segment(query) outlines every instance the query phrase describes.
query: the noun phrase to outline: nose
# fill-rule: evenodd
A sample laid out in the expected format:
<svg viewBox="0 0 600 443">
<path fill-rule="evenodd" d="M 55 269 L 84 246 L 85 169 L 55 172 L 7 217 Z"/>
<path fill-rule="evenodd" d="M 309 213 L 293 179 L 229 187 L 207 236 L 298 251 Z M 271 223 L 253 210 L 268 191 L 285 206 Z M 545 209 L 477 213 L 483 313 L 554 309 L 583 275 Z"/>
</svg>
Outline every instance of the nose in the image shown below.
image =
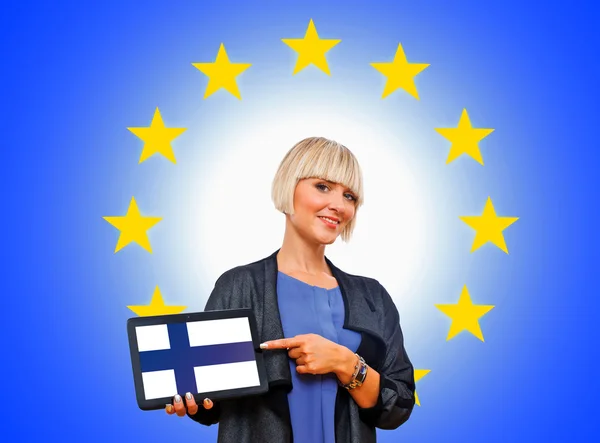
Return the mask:
<svg viewBox="0 0 600 443">
<path fill-rule="evenodd" d="M 328 205 L 329 209 L 338 213 L 344 213 L 345 204 L 343 192 L 333 192 L 331 193 L 330 194 L 331 198 Z"/>
</svg>

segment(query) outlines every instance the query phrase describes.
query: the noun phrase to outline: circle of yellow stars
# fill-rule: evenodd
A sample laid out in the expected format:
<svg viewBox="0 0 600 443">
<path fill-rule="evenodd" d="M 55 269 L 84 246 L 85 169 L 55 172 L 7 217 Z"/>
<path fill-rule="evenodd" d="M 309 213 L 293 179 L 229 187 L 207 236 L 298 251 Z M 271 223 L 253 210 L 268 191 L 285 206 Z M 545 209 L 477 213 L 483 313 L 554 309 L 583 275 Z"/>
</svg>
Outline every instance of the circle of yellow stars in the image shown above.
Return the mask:
<svg viewBox="0 0 600 443">
<path fill-rule="evenodd" d="M 373 68 L 385 77 L 382 99 L 400 90 L 419 100 L 415 77 L 429 67 L 429 64 L 409 62 L 403 47 L 399 42 L 392 60 L 369 63 Z M 253 65 L 246 62 L 231 62 L 224 45 L 220 43 L 214 62 L 196 62 L 191 65 L 209 78 L 203 98 L 206 99 L 222 89 L 242 100 L 236 79 Z M 484 161 L 478 144 L 491 134 L 495 129 L 473 127 L 466 109 L 462 109 L 456 128 L 434 128 L 450 145 L 446 165 L 463 155 L 469 156 L 483 167 Z M 483 343 L 484 339 L 479 320 L 496 306 L 485 304 L 474 304 L 465 284 L 455 304 L 435 304 L 436 308 L 450 318 L 451 322 L 446 339 L 447 342 L 466 330 Z M 490 197 L 488 197 L 481 214 L 460 216 L 460 220 L 475 231 L 475 236 L 469 253 L 474 252 L 490 242 L 508 255 L 508 249 L 502 232 L 517 221 L 518 217 L 498 216 Z M 291 75 L 295 75 L 312 65 L 331 76 L 326 54 L 340 43 L 342 39 L 325 39 L 320 37 L 311 18 L 303 38 L 285 38 L 281 41 L 297 53 L 297 60 Z M 152 250 L 147 232 L 161 221 L 162 217 L 142 215 L 136 200 L 132 197 L 125 215 L 102 217 L 120 232 L 114 254 L 135 242 L 152 255 Z M 139 165 L 158 153 L 175 165 L 176 161 L 172 144 L 187 128 L 166 127 L 158 106 L 148 127 L 132 127 L 126 128 L 143 142 Z M 150 316 L 182 313 L 188 306 L 174 306 L 165 304 L 158 286 L 156 286 L 149 305 L 126 306 L 138 316 Z M 415 369 L 414 375 L 416 383 L 429 373 L 431 369 Z M 420 398 L 416 394 L 416 404 L 420 406 Z"/>
</svg>

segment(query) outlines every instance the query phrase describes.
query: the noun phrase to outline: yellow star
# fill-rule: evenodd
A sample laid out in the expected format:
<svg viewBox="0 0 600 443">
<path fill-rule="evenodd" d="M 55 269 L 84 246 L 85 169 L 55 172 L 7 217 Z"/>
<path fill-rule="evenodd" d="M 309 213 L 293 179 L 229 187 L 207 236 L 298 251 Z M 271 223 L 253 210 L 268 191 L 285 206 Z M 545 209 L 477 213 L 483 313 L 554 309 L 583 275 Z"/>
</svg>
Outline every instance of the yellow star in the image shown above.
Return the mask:
<svg viewBox="0 0 600 443">
<path fill-rule="evenodd" d="M 403 48 L 399 43 L 393 62 L 385 63 L 371 63 L 371 66 L 388 78 L 383 92 L 382 99 L 386 97 L 399 88 L 403 89 L 419 101 L 418 93 L 414 81 L 414 77 L 430 65 L 417 63 L 408 63 Z"/>
<path fill-rule="evenodd" d="M 490 197 L 488 197 L 482 216 L 464 216 L 458 217 L 464 222 L 477 231 L 475 237 L 470 253 L 474 251 L 488 242 L 495 244 L 503 251 L 508 254 L 508 251 L 502 231 L 518 220 L 518 217 L 499 217 L 497 216 Z"/>
<path fill-rule="evenodd" d="M 461 293 L 458 303 L 453 305 L 442 305 L 438 304 L 434 305 L 453 320 L 446 340 L 448 341 L 462 331 L 466 330 L 470 332 L 482 341 L 484 341 L 481 329 L 478 320 L 495 306 L 491 305 L 473 305 L 465 284 Z"/>
<path fill-rule="evenodd" d="M 424 369 L 415 369 L 414 371 L 414 375 L 415 383 L 417 382 L 431 371 L 432 370 Z M 421 405 L 417 394 L 415 390 L 415 401 L 418 406 L 422 406 Z"/>
<path fill-rule="evenodd" d="M 152 250 L 147 236 L 146 231 L 163 219 L 160 217 L 145 217 L 141 215 L 134 197 L 132 197 L 126 216 L 120 216 L 102 217 L 109 223 L 121 231 L 118 242 L 116 246 L 115 253 L 126 246 L 131 242 L 135 242 L 152 254 Z"/>
<path fill-rule="evenodd" d="M 494 129 L 480 128 L 473 128 L 468 115 L 466 109 L 463 109 L 457 128 L 435 128 L 436 131 L 451 142 L 451 146 L 449 155 L 447 159 L 446 164 L 450 163 L 462 154 L 466 154 L 470 156 L 482 165 L 484 164 L 478 145 L 480 141 L 494 131 Z"/>
<path fill-rule="evenodd" d="M 320 39 L 316 30 L 313 20 L 311 18 L 307 30 L 303 39 L 282 39 L 283 42 L 294 50 L 299 54 L 293 73 L 294 75 L 312 63 L 328 75 L 330 75 L 329 69 L 325 54 L 342 40 L 336 39 Z"/>
<path fill-rule="evenodd" d="M 126 306 L 139 316 L 150 316 L 165 315 L 178 314 L 184 311 L 188 306 L 166 306 L 162 297 L 158 286 L 157 286 L 152 297 L 150 304 L 148 305 Z"/>
<path fill-rule="evenodd" d="M 192 65 L 209 77 L 208 85 L 205 91 L 204 100 L 221 88 L 225 89 L 237 98 L 241 100 L 241 96 L 236 81 L 236 77 L 242 73 L 252 65 L 245 63 L 231 63 L 227 54 L 223 43 L 221 43 L 214 63 L 192 63 Z"/>
<path fill-rule="evenodd" d="M 139 160 L 139 164 L 155 154 L 160 153 L 173 163 L 177 163 L 170 143 L 177 137 L 184 132 L 187 128 L 166 128 L 163 121 L 158 106 L 154 114 L 150 127 L 131 127 L 126 128 L 145 142 L 141 156 Z"/>
</svg>

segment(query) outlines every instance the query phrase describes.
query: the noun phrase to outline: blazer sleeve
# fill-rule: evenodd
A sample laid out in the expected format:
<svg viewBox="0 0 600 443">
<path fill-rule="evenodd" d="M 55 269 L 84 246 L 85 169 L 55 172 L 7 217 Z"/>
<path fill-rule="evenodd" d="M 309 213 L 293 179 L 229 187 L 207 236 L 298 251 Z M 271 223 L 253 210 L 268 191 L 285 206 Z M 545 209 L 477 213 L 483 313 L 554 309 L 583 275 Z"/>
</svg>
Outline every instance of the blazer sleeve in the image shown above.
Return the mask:
<svg viewBox="0 0 600 443">
<path fill-rule="evenodd" d="M 396 429 L 408 420 L 414 407 L 415 401 L 415 392 L 414 369 L 405 349 L 403 335 L 400 324 L 398 311 L 392 299 L 386 290 L 380 285 L 382 296 L 384 312 L 384 329 L 385 353 L 378 371 L 380 375 L 380 383 L 378 400 L 376 405 L 370 408 L 359 408 L 360 419 L 373 426 L 382 429 Z"/>
<path fill-rule="evenodd" d="M 225 309 L 229 309 L 231 302 L 231 297 L 233 293 L 234 281 L 231 271 L 229 271 L 220 276 L 217 280 L 213 289 L 206 303 L 204 311 L 208 311 Z M 208 410 L 204 408 L 202 404 L 199 404 L 198 412 L 194 415 L 187 413 L 188 417 L 201 424 L 208 426 L 218 423 L 220 418 L 221 406 L 219 402 L 213 400 L 213 407 Z"/>
</svg>

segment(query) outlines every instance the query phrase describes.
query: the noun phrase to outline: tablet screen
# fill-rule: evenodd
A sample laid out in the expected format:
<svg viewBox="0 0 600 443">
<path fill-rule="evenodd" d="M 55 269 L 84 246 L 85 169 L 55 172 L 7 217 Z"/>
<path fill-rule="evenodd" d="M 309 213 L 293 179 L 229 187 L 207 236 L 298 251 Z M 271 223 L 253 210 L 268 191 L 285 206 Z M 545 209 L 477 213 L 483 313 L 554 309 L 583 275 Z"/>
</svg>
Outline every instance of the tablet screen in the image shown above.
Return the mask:
<svg viewBox="0 0 600 443">
<path fill-rule="evenodd" d="M 205 395 L 212 393 L 212 398 L 255 392 L 252 388 L 265 387 L 260 378 L 262 360 L 258 361 L 257 352 L 251 326 L 251 317 L 247 315 L 238 316 L 230 311 L 212 311 L 203 313 L 174 315 L 159 317 L 146 317 L 130 319 L 130 345 L 132 345 L 132 359 L 138 402 L 143 409 L 163 408 L 175 394 L 184 395 L 188 392 Z"/>
</svg>

